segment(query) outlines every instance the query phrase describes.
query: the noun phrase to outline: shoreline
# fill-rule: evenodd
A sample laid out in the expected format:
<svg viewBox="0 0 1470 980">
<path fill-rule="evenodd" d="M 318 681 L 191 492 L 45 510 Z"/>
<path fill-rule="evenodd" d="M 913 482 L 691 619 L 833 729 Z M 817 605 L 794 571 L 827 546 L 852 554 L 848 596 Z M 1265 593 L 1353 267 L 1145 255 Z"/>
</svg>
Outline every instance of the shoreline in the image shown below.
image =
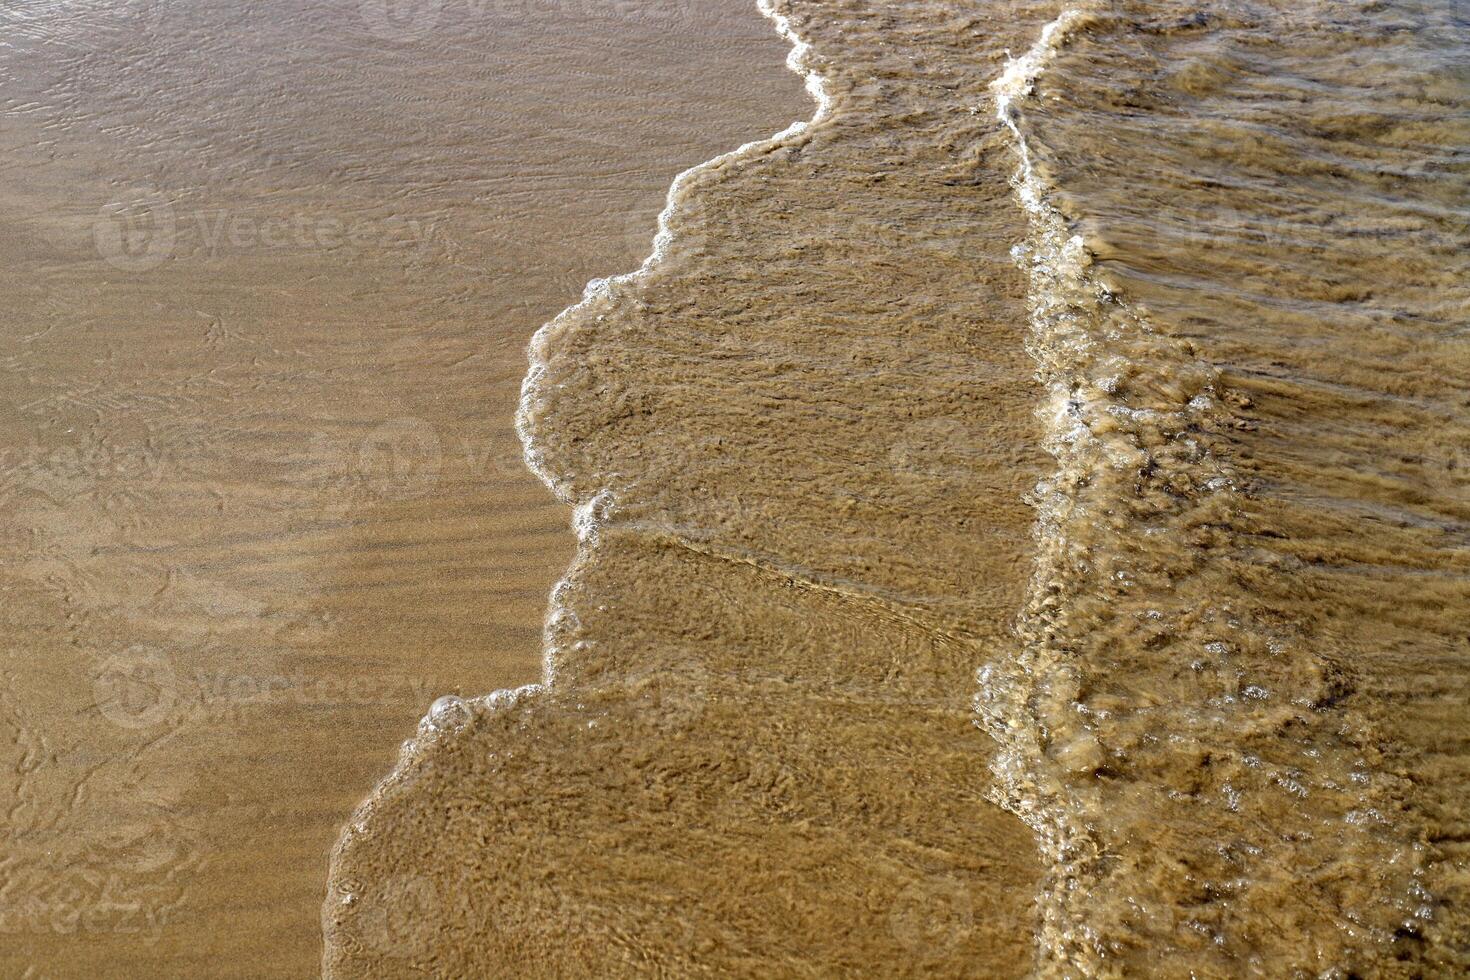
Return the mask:
<svg viewBox="0 0 1470 980">
<path fill-rule="evenodd" d="M 774 148 L 827 118 L 834 106 L 823 75 L 807 61 L 814 56 L 811 44 L 793 30 L 787 18 L 776 9 L 773 0 L 755 0 L 756 8 L 790 46 L 784 66 L 799 77 L 815 107 L 809 119 L 797 119 L 773 135 L 752 140 L 681 171 L 670 181 L 651 242 L 651 251 L 634 271 L 589 280 L 581 298 L 538 328 L 527 343 L 526 356 L 528 364 L 514 418 L 515 430 L 522 444 L 524 464 L 556 500 L 572 507 L 571 524 L 577 547 L 571 563 L 549 592 L 542 641 L 542 680 L 469 697 L 446 695 L 434 701 L 410 738 L 404 742 L 397 761 L 344 822 L 328 859 L 327 882 L 334 880 L 340 852 L 351 832 L 360 828 L 372 815 L 376 798 L 402 780 L 402 771 L 419 752 L 419 742 L 464 725 L 470 712 L 492 712 L 513 707 L 522 699 L 544 692 L 555 683 L 557 645 L 554 638 L 567 613 L 559 600 L 580 566 L 590 558 L 602 516 L 597 509 L 611 505 L 605 490 L 578 502 L 545 467 L 532 430 L 529 408 L 536 398 L 546 362 L 544 350 L 548 337 L 562 322 L 575 317 L 590 301 L 605 296 L 616 286 L 637 281 L 658 266 L 673 235 L 670 223 L 679 207 L 679 195 L 687 180 L 725 163 Z M 323 977 L 332 977 L 330 943 L 323 946 Z M 331 929 L 330 893 L 322 911 L 324 933 Z"/>
<path fill-rule="evenodd" d="M 654 22 L 625 7 L 443 5 L 436 24 L 369 24 L 355 2 L 186 5 L 140 0 L 126 5 L 62 5 L 38 13 L 0 59 L 11 110 L 0 153 L 10 166 L 4 240 L 14 282 L 0 395 L 10 422 L 0 434 L 0 535 L 7 540 L 1 610 L 10 638 L 0 721 L 12 731 L 7 934 L 0 973 L 302 975 L 320 970 L 325 874 L 344 822 L 394 763 L 398 746 L 437 696 L 509 688 L 539 678 L 547 592 L 572 559 L 564 510 L 526 468 L 512 419 L 526 369 L 524 345 L 593 275 L 638 264 L 671 175 L 808 110 L 798 82 L 779 67 L 789 49 L 760 18 L 702 0 L 683 1 Z M 672 32 L 658 47 L 645 42 L 650 29 Z"/>
<path fill-rule="evenodd" d="M 757 884 L 768 859 L 742 850 L 759 833 L 799 865 L 803 829 L 765 814 L 764 781 L 810 766 L 787 806 L 831 826 L 824 860 L 839 876 L 821 914 L 863 922 L 861 948 L 837 949 L 831 929 L 804 932 L 803 962 L 833 966 L 856 956 L 991 964 L 1000 973 L 1031 957 L 1035 846 L 1023 824 L 983 798 L 992 744 L 972 723 L 973 670 L 998 654 L 1025 585 L 1020 558 L 1033 517 L 1020 498 L 1031 467 L 1030 369 L 1015 329 L 1024 283 L 1000 247 L 975 252 L 958 242 L 1007 242 L 1019 234 L 995 125 L 970 110 L 986 78 L 957 67 L 951 94 L 935 113 L 932 88 L 895 79 L 890 102 L 871 62 L 905 58 L 879 25 L 765 4 L 816 104 L 812 117 L 687 169 L 670 183 L 652 250 L 636 271 L 590 282 L 581 299 L 536 332 L 517 419 L 529 465 L 573 511 L 579 554 L 550 597 L 543 682 L 443 706 L 345 830 L 335 851 L 324 917 L 328 975 L 380 970 L 430 955 L 427 937 L 392 954 L 373 942 L 378 917 L 411 906 L 422 929 L 457 938 L 432 945 L 440 969 L 478 971 L 511 960 L 542 974 L 615 973 L 641 956 L 679 970 L 693 965 L 691 944 L 725 929 L 703 921 L 706 900 L 680 899 L 688 917 L 652 921 L 655 888 L 681 890 L 708 876 L 708 909 L 743 893 L 747 901 L 728 911 L 749 938 L 718 953 L 778 963 L 790 939 L 757 939 L 780 922 L 765 906 L 782 893 Z M 940 263 L 940 279 L 905 270 L 906 288 L 945 297 L 915 333 L 917 365 L 860 396 L 861 377 L 895 356 L 886 314 L 861 302 L 865 288 L 894 274 L 895 236 Z M 859 546 L 866 523 L 845 517 L 842 501 L 763 471 L 778 457 L 821 485 L 873 483 L 895 501 L 954 501 L 958 520 L 915 520 L 883 507 L 876 549 Z M 804 405 L 823 390 L 874 425 L 851 432 L 852 473 L 819 475 L 835 463 L 816 450 L 829 426 Z M 982 50 L 944 33 L 946 10 L 913 9 L 907 29 L 945 55 L 992 59 L 1027 21 L 988 34 Z M 949 198 L 950 249 L 928 223 L 874 224 L 881 213 L 938 188 Z M 928 446 L 965 426 L 999 458 L 933 466 Z M 926 953 L 911 908 L 932 895 L 955 907 L 945 941 Z M 846 29 L 859 35 L 852 63 L 813 62 Z M 912 165 L 894 167 L 867 149 L 871 139 L 903 147 Z M 791 746 L 779 733 L 818 716 L 825 721 Z M 841 126 L 829 126 L 846 91 L 860 104 Z M 856 227 L 821 229 L 852 206 L 864 218 Z M 834 343 L 869 365 L 856 373 L 830 353 Z M 824 770 L 829 753 L 863 760 Z M 744 488 L 773 497 L 744 506 Z M 821 891 L 823 874 L 793 886 Z M 953 157 L 935 142 L 966 145 Z M 741 778 L 746 767 L 777 774 Z"/>
</svg>

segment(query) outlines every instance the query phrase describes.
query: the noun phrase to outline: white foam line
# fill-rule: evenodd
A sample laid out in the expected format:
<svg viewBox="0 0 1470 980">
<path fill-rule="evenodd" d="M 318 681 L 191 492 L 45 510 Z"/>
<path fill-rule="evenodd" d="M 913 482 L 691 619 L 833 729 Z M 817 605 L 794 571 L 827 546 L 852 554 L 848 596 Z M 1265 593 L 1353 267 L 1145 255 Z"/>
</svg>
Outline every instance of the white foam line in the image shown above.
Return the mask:
<svg viewBox="0 0 1470 980">
<path fill-rule="evenodd" d="M 1056 42 L 1059 35 L 1065 34 L 1082 15 L 1081 10 L 1073 9 L 1064 12 L 1043 28 L 1037 40 L 1025 54 L 1008 62 L 1004 71 L 991 85 L 996 100 L 997 118 L 1012 134 L 1020 160 L 1017 190 L 1024 207 L 1033 214 L 1056 213 L 1046 202 L 1044 185 L 1034 170 L 1027 142 L 1016 122 L 1015 100 L 1032 96 L 1036 80 L 1057 52 Z"/>
<path fill-rule="evenodd" d="M 549 469 L 542 451 L 537 446 L 531 417 L 547 371 L 549 339 L 556 329 L 594 300 L 609 295 L 618 287 L 647 277 L 664 259 L 673 236 L 671 225 L 683 187 L 695 174 L 772 148 L 828 117 L 833 103 L 825 77 L 815 67 L 811 44 L 796 31 L 789 19 L 776 8 L 777 0 L 756 0 L 760 13 L 772 22 L 777 33 L 792 45 L 785 66 L 803 77 L 805 88 L 817 107 L 809 120 L 798 120 L 772 136 L 750 142 L 683 171 L 670 184 L 649 254 L 635 271 L 591 281 L 585 286 L 581 300 L 538 329 L 527 346 L 530 366 L 523 381 L 515 421 L 526 465 L 558 499 L 574 505 L 572 527 L 578 538 L 578 552 L 566 574 L 551 590 L 544 627 L 542 681 L 509 691 L 496 691 L 475 700 L 492 709 L 551 686 L 555 677 L 556 631 L 569 619 L 576 619 L 563 602 L 570 580 L 595 543 L 597 529 L 613 508 L 612 492 L 606 488 L 584 501 L 577 501 Z"/>
<path fill-rule="evenodd" d="M 646 277 L 664 259 L 672 234 L 670 223 L 678 208 L 677 201 L 683 186 L 694 175 L 756 151 L 774 147 L 786 139 L 799 134 L 828 115 L 832 102 L 824 76 L 810 64 L 811 45 L 795 31 L 788 18 L 775 9 L 774 0 L 757 0 L 757 7 L 764 16 L 772 21 L 778 34 L 792 45 L 786 61 L 787 68 L 804 77 L 806 90 L 817 106 L 811 120 L 795 122 L 772 136 L 750 142 L 683 171 L 674 178 L 667 192 L 665 205 L 659 215 L 650 253 L 636 270 L 616 276 L 590 280 L 586 286 L 581 300 L 538 329 L 527 347 L 531 365 L 523 381 L 520 401 L 515 418 L 516 429 L 522 443 L 526 465 L 561 500 L 571 503 L 570 497 L 546 468 L 544 457 L 536 447 L 530 419 L 530 412 L 547 365 L 546 348 L 549 336 L 563 321 L 574 316 L 591 301 L 610 294 L 614 287 Z"/>
<path fill-rule="evenodd" d="M 974 708 L 996 741 L 994 801 L 1015 814 L 1035 833 L 1053 876 L 1066 874 L 1070 856 L 1087 849 L 1087 828 L 1078 826 L 1040 789 L 1046 776 L 1033 730 L 1026 730 L 1024 712 L 1017 716 L 1017 695 L 993 704 L 990 699 L 1005 698 L 1017 680 L 989 667 L 980 670 Z M 1058 42 L 1085 17 L 1080 9 L 1068 9 L 1043 28 L 1033 45 L 1021 56 L 1010 60 L 990 86 L 996 102 L 996 118 L 1010 133 L 1019 162 L 1011 182 L 1035 237 L 1053 243 L 1049 251 L 1054 262 L 1082 256 L 1085 245 L 1079 236 L 1069 236 L 1065 216 L 1051 203 L 1048 186 L 1035 168 L 1026 137 L 1021 129 L 1019 103 L 1034 96 L 1036 81 L 1059 52 Z M 1040 376 L 1047 388 L 1046 443 L 1059 465 L 1052 482 L 1061 484 L 1079 449 L 1074 445 L 1090 433 L 1070 413 L 1071 379 L 1042 357 L 1050 329 L 1046 304 L 1039 304 L 1035 269 L 1030 274 L 1032 337 Z M 1087 923 L 1071 921 L 1060 893 L 1068 886 L 1063 879 L 1045 881 L 1038 899 L 1042 921 L 1036 937 L 1038 950 L 1061 956 L 1070 968 L 1090 976 L 1097 965 L 1072 958 L 1067 951 L 1081 951 L 1084 958 L 1093 944 Z M 1044 587 L 1044 573 L 1048 560 L 1044 538 L 1062 522 L 1050 512 L 1058 504 L 1042 502 L 1032 531 L 1039 544 L 1029 595 Z M 1023 661 L 1012 668 L 1028 675 L 1033 667 Z M 1064 268 L 1055 268 L 1051 274 L 1062 278 Z"/>
</svg>

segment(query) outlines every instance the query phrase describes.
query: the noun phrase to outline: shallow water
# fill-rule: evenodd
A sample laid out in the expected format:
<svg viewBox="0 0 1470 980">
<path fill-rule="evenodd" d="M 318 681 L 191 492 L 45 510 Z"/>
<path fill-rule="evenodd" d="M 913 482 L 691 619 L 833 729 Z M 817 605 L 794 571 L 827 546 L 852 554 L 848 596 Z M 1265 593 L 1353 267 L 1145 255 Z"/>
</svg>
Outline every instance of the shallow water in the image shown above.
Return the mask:
<svg viewBox="0 0 1470 980">
<path fill-rule="evenodd" d="M 1026 337 L 1025 282 L 1006 251 L 1026 230 L 1007 183 L 1013 159 L 984 103 L 1007 46 L 1020 46 L 1055 10 L 1047 6 L 998 20 L 955 6 L 905 5 L 880 11 L 859 6 L 789 10 L 832 108 L 818 121 L 689 174 L 674 188 L 660 260 L 640 276 L 602 284 L 539 335 L 521 412 L 532 461 L 579 511 L 580 555 L 554 601 L 547 636 L 551 684 L 470 704 L 453 725 L 426 724 L 415 747 L 349 829 L 335 862 L 326 911 L 329 972 L 335 975 L 467 974 L 511 968 L 529 975 L 863 973 L 1018 973 L 1029 965 L 1039 864 L 1027 827 L 987 799 L 992 741 L 972 723 L 973 671 L 1013 647 L 1008 625 L 1025 597 L 1032 516 L 1021 495 L 1048 465 L 1038 437 Z"/>
<path fill-rule="evenodd" d="M 1004 774 L 1017 804 L 1055 849 L 1054 876 L 1043 897 L 1053 958 L 1092 968 L 1373 974 L 1464 969 L 1463 805 L 1468 794 L 1466 744 L 1446 723 L 1466 716 L 1467 477 L 1463 470 L 1470 378 L 1467 350 L 1467 65 L 1464 16 L 1448 5 L 1240 3 L 1204 8 L 1116 4 L 1072 12 L 1006 87 L 1005 114 L 1028 151 L 1021 193 L 1033 215 L 1033 234 L 1017 257 L 1032 273 L 1035 337 L 1058 472 L 1036 490 L 1040 552 L 1018 662 L 997 669 L 981 696 L 987 722 L 1010 746 Z"/>
<path fill-rule="evenodd" d="M 551 601 L 546 684 L 443 707 L 343 836 L 325 912 L 329 972 L 342 976 L 507 969 L 531 975 L 883 974 L 1452 975 L 1470 968 L 1465 890 L 1467 517 L 1466 23 L 1455 4 L 1333 3 L 1097 4 L 796 3 L 773 5 L 820 102 L 815 120 L 686 175 L 673 189 L 655 259 L 636 275 L 599 283 L 536 338 L 521 411 L 529 462 L 578 513 L 579 556 Z"/>
</svg>

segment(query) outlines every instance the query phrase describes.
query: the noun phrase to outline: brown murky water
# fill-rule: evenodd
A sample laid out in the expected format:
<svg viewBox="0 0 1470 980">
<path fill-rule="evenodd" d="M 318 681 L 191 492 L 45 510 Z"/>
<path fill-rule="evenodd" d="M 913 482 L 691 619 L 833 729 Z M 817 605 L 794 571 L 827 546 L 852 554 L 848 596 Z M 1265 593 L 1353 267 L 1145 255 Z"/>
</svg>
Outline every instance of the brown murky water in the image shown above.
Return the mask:
<svg viewBox="0 0 1470 980">
<path fill-rule="evenodd" d="M 1467 968 L 1463 806 L 1466 800 L 1466 404 L 1466 24 L 1453 5 L 1335 4 L 808 4 L 778 4 L 821 102 L 814 122 L 714 162 L 676 184 L 657 258 L 637 274 L 598 284 L 536 338 L 521 412 L 530 463 L 578 514 L 579 556 L 551 605 L 546 684 L 441 707 L 343 838 L 325 916 L 333 975 L 454 975 L 509 968 L 528 975 L 829 975 L 888 974 L 1445 975 Z"/>
<path fill-rule="evenodd" d="M 314 944 L 299 904 L 322 890 L 321 849 L 427 698 L 446 692 L 337 843 L 321 913 L 330 976 L 908 975 L 1447 976 L 1470 971 L 1465 808 L 1470 796 L 1470 540 L 1470 333 L 1470 24 L 1456 2 L 774 2 L 766 9 L 608 5 L 589 11 L 363 4 L 350 46 L 341 10 L 253 15 L 270 29 L 233 35 L 240 11 L 191 11 L 195 31 L 159 29 L 150 8 L 33 7 L 3 54 L 16 210 L 7 250 L 20 265 L 4 379 L 19 453 L 3 470 L 17 520 L 5 572 L 17 854 L 5 865 L 10 964 L 59 975 L 152 957 L 178 972 L 299 972 Z M 668 172 L 811 114 L 792 77 L 773 79 L 782 32 L 817 104 L 813 120 L 715 159 L 675 182 L 654 256 L 638 273 L 599 281 L 535 337 L 516 421 L 529 465 L 572 511 L 577 552 L 547 611 L 542 666 L 526 633 L 563 551 L 562 514 L 512 458 L 511 407 L 523 340 L 586 276 L 633 268 Z M 314 248 L 269 248 L 265 222 L 241 225 L 242 252 L 223 264 L 209 207 L 252 218 L 304 214 Z M 140 934 L 55 923 L 57 907 L 94 918 L 120 889 L 167 920 Z M 54 203 L 112 179 L 149 189 L 120 215 Z M 633 213 L 631 243 L 566 244 L 620 208 Z M 170 53 L 116 54 L 128 36 L 177 39 Z M 321 213 L 371 230 L 321 244 Z M 636 92 L 594 64 L 650 65 Z"/>
<path fill-rule="evenodd" d="M 1038 856 L 1025 824 L 987 800 L 993 742 L 973 724 L 974 670 L 1012 647 L 1008 627 L 1026 594 L 1032 517 L 1021 496 L 1045 468 L 1026 350 L 1025 282 L 1006 251 L 1026 230 L 1006 180 L 1014 164 L 992 116 L 977 112 L 1009 46 L 1023 45 L 1054 9 L 993 19 L 935 4 L 885 10 L 794 9 L 792 28 L 812 42 L 805 68 L 821 71 L 832 107 L 812 124 L 703 168 L 678 183 L 658 261 L 641 276 L 601 284 L 537 337 L 521 415 L 531 461 L 578 514 L 579 557 L 554 599 L 547 634 L 549 684 L 444 709 L 350 828 L 335 862 L 326 915 L 330 975 L 467 975 L 508 970 L 530 976 L 673 975 L 1013 974 L 1030 965 Z"/>
<path fill-rule="evenodd" d="M 1054 862 L 1043 896 L 1045 968 L 1262 975 L 1453 975 L 1470 967 L 1464 808 L 1470 794 L 1468 611 L 1470 607 L 1470 480 L 1462 457 L 1470 432 L 1470 36 L 1462 7 L 1434 3 L 1112 4 L 1071 11 L 999 86 L 1004 118 L 1026 150 L 1019 192 L 1033 228 L 1017 259 L 1031 271 L 1034 337 L 1057 472 L 1036 490 L 1040 552 L 1018 660 L 998 665 L 983 689 L 983 716 L 1008 749 L 1004 775 L 1012 804 L 1040 833 Z"/>
<path fill-rule="evenodd" d="M 7 270 L 0 364 L 0 724 L 7 735 L 0 865 L 0 976 L 311 976 L 320 970 L 320 916 L 331 844 L 435 697 L 478 693 L 536 679 L 546 595 L 572 553 L 566 513 L 524 467 L 513 421 L 528 337 L 601 269 L 637 264 L 673 174 L 805 111 L 799 82 L 781 66 L 787 48 L 752 8 L 694 2 L 651 12 L 564 3 L 444 4 L 431 24 L 364 3 L 62 3 L 10 4 L 0 27 L 0 250 Z"/>
</svg>

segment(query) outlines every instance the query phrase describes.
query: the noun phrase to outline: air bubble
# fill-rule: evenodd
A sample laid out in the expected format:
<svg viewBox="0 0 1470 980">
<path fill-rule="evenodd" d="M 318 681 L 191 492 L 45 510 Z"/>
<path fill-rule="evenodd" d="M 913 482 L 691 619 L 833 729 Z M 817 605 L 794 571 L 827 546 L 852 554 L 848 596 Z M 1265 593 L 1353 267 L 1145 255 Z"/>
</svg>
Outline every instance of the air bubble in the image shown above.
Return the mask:
<svg viewBox="0 0 1470 980">
<path fill-rule="evenodd" d="M 446 695 L 439 698 L 430 706 L 427 720 L 432 728 L 439 731 L 454 730 L 464 726 L 469 720 L 471 715 L 470 709 L 460 697 L 453 695 Z"/>
</svg>

